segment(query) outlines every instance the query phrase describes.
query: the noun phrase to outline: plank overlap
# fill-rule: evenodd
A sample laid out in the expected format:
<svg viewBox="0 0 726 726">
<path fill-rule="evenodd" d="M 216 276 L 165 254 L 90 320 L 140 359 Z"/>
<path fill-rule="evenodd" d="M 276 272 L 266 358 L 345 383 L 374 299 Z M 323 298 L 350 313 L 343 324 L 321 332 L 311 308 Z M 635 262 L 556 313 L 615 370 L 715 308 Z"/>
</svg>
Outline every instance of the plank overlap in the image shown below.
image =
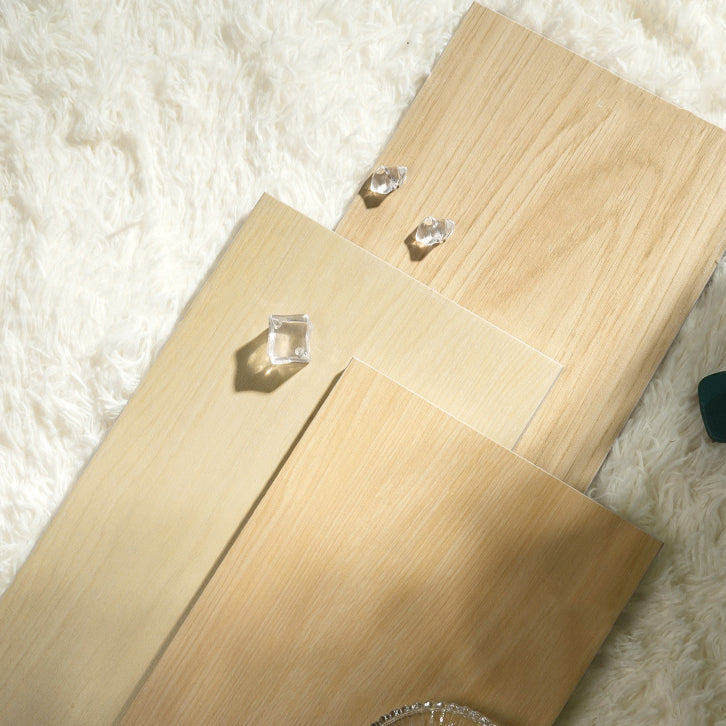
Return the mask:
<svg viewBox="0 0 726 726">
<path fill-rule="evenodd" d="M 114 719 L 213 567 L 351 355 L 360 356 L 441 407 L 511 447 L 559 373 L 560 365 L 356 246 L 269 197 L 263 198 L 202 288 L 137 391 L 0 603 L 0 718 L 3 723 L 108 723 Z M 266 326 L 269 313 L 309 313 L 313 321 L 313 360 L 304 369 L 271 367 L 266 358 Z"/>
</svg>

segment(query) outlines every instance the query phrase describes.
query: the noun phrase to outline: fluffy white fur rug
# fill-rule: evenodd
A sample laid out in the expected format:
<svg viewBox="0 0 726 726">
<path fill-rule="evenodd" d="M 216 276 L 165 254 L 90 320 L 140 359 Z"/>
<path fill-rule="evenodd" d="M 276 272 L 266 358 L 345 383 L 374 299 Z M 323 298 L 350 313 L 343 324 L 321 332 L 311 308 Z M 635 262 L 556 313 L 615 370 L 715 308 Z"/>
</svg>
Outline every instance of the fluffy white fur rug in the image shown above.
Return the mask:
<svg viewBox="0 0 726 726">
<path fill-rule="evenodd" d="M 332 228 L 468 8 L 469 0 L 400 0 L 264 2 L 153 0 L 104 2 L 4 0 L 0 5 L 0 593 L 7 586 L 80 471 L 137 386 L 198 283 L 264 190 Z M 726 367 L 726 270 L 722 263 L 615 445 L 589 494 L 663 540 L 666 545 L 560 718 L 559 724 L 726 724 L 726 446 L 709 443 L 701 424 L 694 390 L 701 376 Z M 720 0 L 491 0 L 489 6 L 726 129 L 726 5 Z"/>
</svg>

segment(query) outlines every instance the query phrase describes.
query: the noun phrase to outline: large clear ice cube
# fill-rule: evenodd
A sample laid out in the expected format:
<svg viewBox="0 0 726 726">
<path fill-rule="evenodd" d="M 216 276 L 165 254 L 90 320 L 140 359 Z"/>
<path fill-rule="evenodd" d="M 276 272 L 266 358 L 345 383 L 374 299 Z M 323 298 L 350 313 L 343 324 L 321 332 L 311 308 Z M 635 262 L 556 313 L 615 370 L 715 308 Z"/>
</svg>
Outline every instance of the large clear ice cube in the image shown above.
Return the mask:
<svg viewBox="0 0 726 726">
<path fill-rule="evenodd" d="M 307 363 L 311 360 L 310 340 L 312 325 L 308 314 L 300 315 L 269 315 L 268 356 L 272 364 Z"/>
</svg>

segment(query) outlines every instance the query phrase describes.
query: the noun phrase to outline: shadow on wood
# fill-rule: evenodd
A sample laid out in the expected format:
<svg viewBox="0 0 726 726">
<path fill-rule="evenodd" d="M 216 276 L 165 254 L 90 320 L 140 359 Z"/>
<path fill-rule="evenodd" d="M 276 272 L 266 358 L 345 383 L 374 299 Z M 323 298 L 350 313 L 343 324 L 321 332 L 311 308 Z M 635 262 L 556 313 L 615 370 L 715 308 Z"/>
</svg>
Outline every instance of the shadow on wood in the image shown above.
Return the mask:
<svg viewBox="0 0 726 726">
<path fill-rule="evenodd" d="M 234 385 L 235 392 L 252 391 L 271 393 L 302 369 L 306 363 L 271 364 L 267 352 L 267 345 L 268 333 L 265 329 L 237 351 L 235 355 L 237 364 Z"/>
<path fill-rule="evenodd" d="M 381 204 L 387 195 L 378 194 L 372 191 L 370 187 L 372 175 L 369 175 L 363 184 L 359 191 L 359 195 L 362 199 L 367 209 L 368 208 L 375 208 L 381 205 Z"/>
<path fill-rule="evenodd" d="M 416 239 L 416 231 L 415 229 L 405 238 L 405 243 L 409 251 L 411 261 L 417 262 L 422 260 L 436 247 L 441 245 L 420 245 Z"/>
</svg>

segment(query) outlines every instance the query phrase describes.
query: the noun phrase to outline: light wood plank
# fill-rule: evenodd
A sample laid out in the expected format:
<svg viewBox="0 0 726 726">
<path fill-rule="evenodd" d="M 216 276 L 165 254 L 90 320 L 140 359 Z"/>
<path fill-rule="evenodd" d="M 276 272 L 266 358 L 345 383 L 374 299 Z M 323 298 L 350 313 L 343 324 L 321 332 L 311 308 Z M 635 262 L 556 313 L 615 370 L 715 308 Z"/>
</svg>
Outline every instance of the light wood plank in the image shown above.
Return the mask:
<svg viewBox="0 0 726 726">
<path fill-rule="evenodd" d="M 453 700 L 473 706 L 506 726 L 549 724 L 554 719 L 660 546 L 656 541 L 583 495 L 448 416 L 356 360 L 336 386 L 125 715 L 123 724 L 367 724 L 393 707 L 428 698 Z"/>
<path fill-rule="evenodd" d="M 357 247 L 267 196 L 258 205 L 187 312 L 140 387 L 75 486 L 61 510 L 0 603 L 0 723 L 109 723 L 118 713 L 147 668 L 339 372 L 356 353 L 468 423 L 511 446 L 560 371 L 557 364 Z M 309 313 L 313 321 L 313 361 L 284 382 L 277 369 L 270 368 L 265 352 L 267 316 L 271 313 Z"/>
<path fill-rule="evenodd" d="M 473 6 L 383 152 L 379 163 L 408 165 L 407 183 L 377 206 L 367 207 L 363 196 L 357 196 L 337 227 L 337 231 L 563 363 L 565 371 L 515 450 L 580 489 L 586 488 L 713 270 L 726 241 L 726 134 L 493 12 Z M 405 241 L 425 215 L 454 218 L 457 226 L 451 239 L 420 260 L 412 260 Z"/>
</svg>

